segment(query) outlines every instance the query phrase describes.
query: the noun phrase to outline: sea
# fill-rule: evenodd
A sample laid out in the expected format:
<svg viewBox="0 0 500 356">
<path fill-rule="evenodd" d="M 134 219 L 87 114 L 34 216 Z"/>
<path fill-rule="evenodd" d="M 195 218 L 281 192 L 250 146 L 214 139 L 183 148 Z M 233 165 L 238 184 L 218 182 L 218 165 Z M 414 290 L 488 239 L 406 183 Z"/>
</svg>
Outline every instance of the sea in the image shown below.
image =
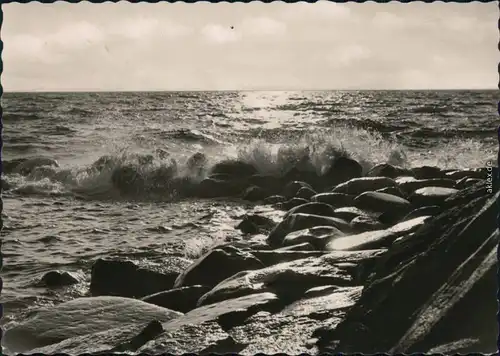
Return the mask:
<svg viewBox="0 0 500 356">
<path fill-rule="evenodd" d="M 279 212 L 234 198 L 193 199 L 166 188 L 147 193 L 143 189 L 132 189 L 125 194 L 116 188 L 112 179 L 114 172 L 126 166 L 142 177 L 142 188 L 152 176 L 166 180 L 192 174 L 185 164 L 193 154 L 202 153 L 211 165 L 226 159 L 237 159 L 251 163 L 263 174 L 280 174 L 305 155 L 309 156 L 312 168 L 319 172 L 327 166 L 335 152 L 345 152 L 360 162 L 366 170 L 375 164 L 387 162 L 404 166 L 434 165 L 446 168 L 473 168 L 496 162 L 498 148 L 496 129 L 498 125 L 496 91 L 259 91 L 229 92 L 147 92 L 5 93 L 2 98 L 3 116 L 3 163 L 28 157 L 33 164 L 24 172 L 7 172 L 2 175 L 3 195 L 3 228 L 1 232 L 3 261 L 1 298 L 4 314 L 1 324 L 7 327 L 22 320 L 34 309 L 87 295 L 91 265 L 98 257 L 111 257 L 160 263 L 171 254 L 194 260 L 211 247 L 228 239 L 242 238 L 240 232 L 234 228 L 244 214 L 255 211 L 278 216 Z M 51 270 L 70 271 L 81 277 L 81 282 L 68 288 L 50 289 L 39 285 L 40 276 Z M 209 173 L 198 171 L 193 179 L 202 179 Z"/>
</svg>

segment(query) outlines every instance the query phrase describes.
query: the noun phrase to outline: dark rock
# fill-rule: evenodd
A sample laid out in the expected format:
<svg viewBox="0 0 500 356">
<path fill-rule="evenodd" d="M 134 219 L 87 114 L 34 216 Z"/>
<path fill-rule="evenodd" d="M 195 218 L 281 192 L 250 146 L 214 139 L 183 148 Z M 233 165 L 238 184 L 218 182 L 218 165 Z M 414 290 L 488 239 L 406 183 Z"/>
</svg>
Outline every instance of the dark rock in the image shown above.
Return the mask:
<svg viewBox="0 0 500 356">
<path fill-rule="evenodd" d="M 336 328 L 323 336 L 319 346 L 321 352 L 344 353 L 358 352 L 367 354 L 385 350 L 391 353 L 409 353 L 427 351 L 447 343 L 467 338 L 480 340 L 473 347 L 462 349 L 463 352 L 495 352 L 497 336 L 496 314 L 498 306 L 495 294 L 496 286 L 497 251 L 499 235 L 496 222 L 498 193 L 492 195 L 484 191 L 484 186 L 478 186 L 464 194 L 456 203 L 469 197 L 467 203 L 454 205 L 416 231 L 412 238 L 392 248 L 378 261 L 357 305 L 353 308 L 346 319 Z M 465 314 L 464 310 L 475 310 Z M 382 322 L 385 328 L 379 328 Z"/>
<path fill-rule="evenodd" d="M 330 205 L 324 203 L 314 202 L 309 202 L 304 204 L 297 206 L 291 209 L 285 214 L 284 218 L 290 215 L 300 213 L 312 214 L 316 215 L 325 216 L 333 216 L 334 210 Z"/>
<path fill-rule="evenodd" d="M 330 193 L 322 193 L 315 195 L 311 197 L 311 201 L 324 203 L 330 205 L 335 208 L 340 208 L 353 205 L 354 196 L 340 193 L 334 193 L 328 192 Z"/>
<path fill-rule="evenodd" d="M 214 286 L 221 281 L 243 270 L 249 270 L 262 268 L 264 264 L 251 254 L 240 250 L 231 246 L 225 246 L 223 247 L 214 249 L 203 255 L 178 276 L 173 287 L 178 288 L 183 286 L 196 285 Z"/>
<path fill-rule="evenodd" d="M 426 187 L 434 187 L 453 188 L 456 186 L 456 182 L 454 180 L 442 178 L 435 179 L 424 179 L 408 181 L 400 184 L 398 187 L 403 191 L 408 194 L 412 194 L 417 190 Z"/>
<path fill-rule="evenodd" d="M 417 179 L 428 179 L 441 178 L 445 178 L 445 174 L 443 172 L 439 167 L 426 166 L 422 166 L 420 167 L 416 167 L 411 169 L 414 175 Z"/>
<path fill-rule="evenodd" d="M 353 206 L 347 206 L 349 207 L 346 207 L 335 209 L 334 214 L 333 216 L 339 218 L 348 222 L 352 221 L 355 218 L 359 216 L 368 216 L 371 214 Z"/>
<path fill-rule="evenodd" d="M 388 194 L 396 196 L 401 198 L 405 198 L 405 194 L 397 187 L 388 187 L 382 189 L 376 190 L 376 192 Z"/>
<path fill-rule="evenodd" d="M 264 199 L 264 203 L 267 204 L 273 204 L 282 203 L 286 201 L 286 199 L 284 196 L 278 195 L 272 195 L 274 196 L 270 196 Z"/>
<path fill-rule="evenodd" d="M 79 283 L 81 278 L 76 274 L 71 272 L 55 270 L 56 271 L 50 271 L 44 274 L 41 278 L 38 284 L 40 286 L 45 286 L 51 288 L 55 288 L 67 286 Z"/>
<path fill-rule="evenodd" d="M 243 200 L 251 201 L 252 202 L 261 201 L 268 197 L 268 193 L 263 188 L 256 186 L 251 186 L 245 190 L 243 194 Z"/>
<path fill-rule="evenodd" d="M 332 240 L 327 244 L 326 249 L 330 251 L 337 250 L 353 251 L 386 248 L 391 246 L 394 241 L 398 238 L 398 235 L 388 230 L 378 230 L 374 231 L 370 231 L 350 236 L 337 238 Z"/>
<path fill-rule="evenodd" d="M 212 174 L 217 174 L 221 173 L 223 174 L 227 174 L 234 177 L 243 178 L 247 178 L 258 173 L 257 169 L 251 164 L 236 160 L 227 160 L 218 163 L 213 166 L 210 172 Z"/>
<path fill-rule="evenodd" d="M 384 188 L 396 186 L 396 183 L 393 179 L 385 177 L 366 177 L 362 178 L 356 178 L 341 184 L 335 187 L 332 192 L 337 193 L 341 193 L 353 195 L 358 195 L 369 191 L 373 191 Z"/>
<path fill-rule="evenodd" d="M 460 192 L 456 189 L 450 188 L 434 187 L 430 186 L 416 190 L 410 197 L 409 199 L 413 205 L 420 207 L 425 206 L 430 206 L 435 205 L 439 206 L 443 204 L 446 199 L 449 198 L 458 192 Z"/>
<path fill-rule="evenodd" d="M 477 179 L 481 180 L 486 179 L 487 175 L 483 171 L 474 169 L 469 169 L 467 170 L 458 170 L 446 173 L 445 176 L 446 178 L 454 180 L 457 180 L 465 178 L 470 178 Z"/>
<path fill-rule="evenodd" d="M 290 199 L 296 197 L 301 188 L 308 188 L 312 190 L 314 189 L 307 183 L 300 181 L 293 181 L 289 183 L 283 188 L 282 194 L 285 198 Z"/>
<path fill-rule="evenodd" d="M 307 199 L 308 200 L 317 193 L 312 189 L 308 187 L 301 187 L 297 193 L 296 197 L 299 198 Z"/>
<path fill-rule="evenodd" d="M 180 272 L 180 268 L 164 271 L 159 267 L 155 269 L 141 267 L 131 261 L 110 260 L 104 259 L 97 259 L 92 266 L 90 288 L 90 293 L 94 296 L 107 295 L 138 298 L 172 288 L 176 279 Z"/>
<path fill-rule="evenodd" d="M 460 189 L 462 189 L 467 188 L 479 183 L 483 182 L 483 180 L 481 179 L 464 177 L 464 178 L 457 180 L 456 183 L 455 188 Z"/>
<path fill-rule="evenodd" d="M 248 184 L 257 186 L 265 190 L 268 196 L 270 195 L 277 194 L 281 191 L 283 186 L 280 178 L 273 176 L 257 174 L 251 176 L 248 180 Z"/>
<path fill-rule="evenodd" d="M 280 208 L 285 210 L 289 210 L 302 205 L 305 204 L 309 203 L 309 201 L 305 199 L 299 198 L 293 198 L 283 203 L 279 204 Z"/>
<path fill-rule="evenodd" d="M 406 199 L 385 193 L 375 192 L 367 192 L 360 195 L 354 199 L 354 205 L 361 210 L 370 212 L 379 215 L 384 214 L 383 223 L 394 223 L 398 221 L 412 210 L 412 205 Z"/>
<path fill-rule="evenodd" d="M 335 227 L 331 226 L 314 226 L 306 229 L 295 231 L 286 235 L 283 241 L 283 246 L 289 246 L 294 245 L 305 242 L 309 243 L 313 246 L 318 250 L 323 250 L 326 244 L 326 240 L 334 237 L 341 236 L 345 236 L 345 234 Z"/>
<path fill-rule="evenodd" d="M 317 257 L 321 256 L 326 253 L 322 251 L 302 251 L 287 250 L 288 247 L 285 247 L 274 250 L 266 251 L 258 250 L 260 251 L 252 251 L 252 255 L 253 254 L 262 261 L 265 266 L 267 267 L 281 263 L 288 262 L 295 260 L 307 258 L 312 257 Z"/>
<path fill-rule="evenodd" d="M 180 312 L 186 313 L 195 308 L 199 298 L 210 290 L 210 287 L 199 285 L 193 285 L 191 286 L 183 287 L 161 292 L 141 298 L 141 300 L 161 307 Z"/>
<path fill-rule="evenodd" d="M 276 250 L 280 251 L 317 251 L 317 248 L 310 243 L 308 242 L 302 242 L 304 243 L 300 243 L 292 245 L 288 245 L 285 247 L 283 247 Z"/>
<path fill-rule="evenodd" d="M 347 157 L 339 157 L 334 160 L 329 168 L 322 174 L 321 178 L 325 186 L 335 186 L 339 184 L 343 183 L 352 179 L 361 177 L 362 173 L 362 166 L 356 161 Z"/>
<path fill-rule="evenodd" d="M 6 331 L 3 340 L 5 346 L 12 352 L 23 352 L 53 344 L 59 343 L 64 340 L 94 333 L 103 332 L 118 328 L 123 329 L 132 328 L 136 330 L 152 320 L 157 320 L 165 322 L 181 316 L 183 314 L 176 312 L 134 299 L 104 296 L 104 297 L 78 298 L 58 305 L 38 310 L 33 316 Z M 100 339 L 104 339 L 101 334 Z"/>
<path fill-rule="evenodd" d="M 401 176 L 405 176 L 412 175 L 413 172 L 410 170 L 388 164 L 378 164 L 368 171 L 366 175 L 368 177 L 381 177 L 396 178 Z"/>
<path fill-rule="evenodd" d="M 314 171 L 306 169 L 301 169 L 294 167 L 284 174 L 281 179 L 283 183 L 289 182 L 298 181 L 304 182 L 314 188 L 318 186 L 319 176 Z"/>
<path fill-rule="evenodd" d="M 361 215 L 362 216 L 358 216 L 351 220 L 350 224 L 353 229 L 354 230 L 360 232 L 364 232 L 383 229 L 385 228 L 384 224 L 383 224 L 374 217 L 373 216 Z"/>
<path fill-rule="evenodd" d="M 414 210 L 404 217 L 401 221 L 406 221 L 417 217 L 426 216 L 433 216 L 438 215 L 443 212 L 443 208 L 438 206 L 425 206 L 427 207 L 418 208 Z"/>
<path fill-rule="evenodd" d="M 295 231 L 311 228 L 317 226 L 333 226 L 343 232 L 351 232 L 352 230 L 349 224 L 345 221 L 337 218 L 314 215 L 310 214 L 299 213 L 297 214 L 291 214 L 272 230 L 267 239 L 267 243 L 271 246 L 281 246 L 286 235 Z"/>
<path fill-rule="evenodd" d="M 240 223 L 236 227 L 236 229 L 240 230 L 244 233 L 250 234 L 254 234 L 259 233 L 264 231 L 267 232 L 276 226 L 276 223 L 272 219 L 261 216 L 257 214 L 251 214 L 249 215 L 245 215 Z"/>
</svg>

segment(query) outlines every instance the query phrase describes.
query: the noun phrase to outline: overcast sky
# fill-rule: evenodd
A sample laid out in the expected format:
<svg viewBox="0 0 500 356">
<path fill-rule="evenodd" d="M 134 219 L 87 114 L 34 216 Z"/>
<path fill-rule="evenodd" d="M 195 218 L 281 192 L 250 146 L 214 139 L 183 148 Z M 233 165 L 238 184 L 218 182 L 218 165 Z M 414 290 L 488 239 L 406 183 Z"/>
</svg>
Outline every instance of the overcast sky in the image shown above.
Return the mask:
<svg viewBox="0 0 500 356">
<path fill-rule="evenodd" d="M 288 4 L 284 3 L 215 4 L 207 3 L 112 4 L 66 3 L 43 4 L 32 2 L 28 4 L 3 4 L 4 16 L 1 35 L 4 42 L 2 83 L 5 91 L 129 90 L 239 90 L 362 89 L 470 89 L 495 88 L 498 82 L 498 8 L 495 2 L 461 4 L 437 3 L 339 4 L 329 2 Z"/>
</svg>

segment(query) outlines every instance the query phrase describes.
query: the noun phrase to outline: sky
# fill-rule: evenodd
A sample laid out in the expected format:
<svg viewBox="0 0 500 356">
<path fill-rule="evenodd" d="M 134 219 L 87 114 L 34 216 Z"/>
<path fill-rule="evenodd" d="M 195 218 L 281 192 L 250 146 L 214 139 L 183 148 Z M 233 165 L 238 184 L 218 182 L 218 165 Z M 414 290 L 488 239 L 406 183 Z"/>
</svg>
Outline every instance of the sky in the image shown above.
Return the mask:
<svg viewBox="0 0 500 356">
<path fill-rule="evenodd" d="M 4 42 L 2 84 L 5 91 L 110 91 L 149 90 L 312 90 L 347 89 L 494 89 L 498 82 L 498 8 L 495 2 L 459 4 L 437 2 L 429 4 L 418 2 L 407 4 L 348 3 L 344 4 L 323 1 L 312 4 L 306 3 L 204 3 L 108 3 L 102 4 L 57 2 L 53 4 L 3 4 L 4 18 L 0 34 Z"/>
</svg>

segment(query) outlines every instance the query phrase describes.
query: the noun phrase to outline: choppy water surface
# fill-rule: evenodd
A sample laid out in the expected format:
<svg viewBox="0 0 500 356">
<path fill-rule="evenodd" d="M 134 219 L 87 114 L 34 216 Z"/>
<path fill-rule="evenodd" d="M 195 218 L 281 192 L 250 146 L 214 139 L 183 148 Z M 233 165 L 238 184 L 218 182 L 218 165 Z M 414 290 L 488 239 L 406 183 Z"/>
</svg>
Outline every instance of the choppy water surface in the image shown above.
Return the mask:
<svg viewBox="0 0 500 356">
<path fill-rule="evenodd" d="M 181 174 L 190 175 L 184 164 L 193 153 L 204 152 L 212 163 L 227 157 L 236 157 L 255 164 L 263 172 L 276 173 L 308 147 L 318 170 L 324 164 L 331 149 L 346 149 L 366 165 L 389 160 L 402 165 L 437 164 L 449 167 L 477 167 L 496 157 L 496 91 L 399 91 L 347 91 L 343 92 L 252 92 L 5 94 L 3 98 L 4 145 L 3 160 L 44 156 L 57 160 L 60 167 L 36 166 L 28 176 L 15 173 L 5 175 L 3 247 L 4 258 L 2 299 L 6 309 L 3 323 L 13 320 L 34 306 L 53 303 L 86 293 L 90 265 L 95 258 L 110 255 L 139 259 L 159 260 L 172 253 L 194 257 L 209 245 L 238 234 L 233 228 L 243 213 L 255 207 L 236 201 L 183 199 L 161 191 L 154 194 L 121 196 L 111 184 L 111 174 L 118 167 L 126 165 L 149 177 L 160 177 L 175 164 Z M 36 287 L 36 281 L 43 272 L 55 269 L 77 271 L 88 278 L 84 283 L 67 289 L 53 291 Z M 140 158 L 149 156 L 148 164 Z"/>
</svg>

